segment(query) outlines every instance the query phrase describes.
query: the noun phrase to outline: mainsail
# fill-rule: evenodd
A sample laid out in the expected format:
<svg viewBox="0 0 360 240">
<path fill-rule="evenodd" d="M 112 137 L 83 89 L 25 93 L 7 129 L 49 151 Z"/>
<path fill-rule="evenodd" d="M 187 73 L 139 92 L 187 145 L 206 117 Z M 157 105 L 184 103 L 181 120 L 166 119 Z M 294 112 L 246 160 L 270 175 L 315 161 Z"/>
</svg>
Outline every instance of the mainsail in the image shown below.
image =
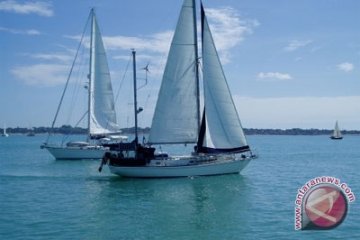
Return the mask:
<svg viewBox="0 0 360 240">
<path fill-rule="evenodd" d="M 185 0 L 183 4 L 176 28 L 171 45 L 165 69 L 152 123 L 149 139 L 149 142 L 154 144 L 175 143 L 194 143 L 197 141 L 199 121 L 198 80 L 197 67 L 197 45 L 196 26 L 195 5 L 194 0 Z"/>
<path fill-rule="evenodd" d="M 202 51 L 203 73 L 204 97 L 204 110 L 201 133 L 199 137 L 198 152 L 219 151 L 248 150 L 247 142 L 242 128 L 241 123 L 230 92 L 214 42 L 212 36 L 206 16 L 202 5 L 201 8 L 202 32 Z"/>
<path fill-rule="evenodd" d="M 120 129 L 116 122 L 116 116 L 114 100 L 112 87 L 108 64 L 104 47 L 100 31 L 95 16 L 94 10 L 91 11 L 92 17 L 90 51 L 90 65 L 89 94 L 89 134 L 94 137 L 97 135 L 102 135 L 119 132 Z"/>
</svg>

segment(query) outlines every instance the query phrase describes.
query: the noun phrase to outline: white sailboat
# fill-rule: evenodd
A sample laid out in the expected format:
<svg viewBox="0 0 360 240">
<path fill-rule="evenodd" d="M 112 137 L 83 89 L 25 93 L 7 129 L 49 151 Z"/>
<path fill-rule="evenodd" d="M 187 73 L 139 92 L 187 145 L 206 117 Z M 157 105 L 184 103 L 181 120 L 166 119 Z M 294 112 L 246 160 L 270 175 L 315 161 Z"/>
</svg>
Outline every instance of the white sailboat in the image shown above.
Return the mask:
<svg viewBox="0 0 360 240">
<path fill-rule="evenodd" d="M 113 93 L 108 65 L 105 50 L 95 14 L 94 10 L 92 9 L 89 16 L 91 23 L 90 48 L 90 56 L 88 82 L 89 80 L 88 91 L 88 109 L 87 113 L 88 117 L 88 136 L 86 141 L 69 142 L 65 145 L 54 145 L 48 143 L 49 139 L 41 147 L 46 149 L 57 159 L 101 159 L 104 154 L 109 148 L 99 143 L 98 139 L 118 139 L 123 140 L 125 137 L 117 135 L 120 131 L 116 121 L 116 116 Z M 52 126 L 54 126 L 68 83 L 67 83 L 54 120 Z"/>
<path fill-rule="evenodd" d="M 336 121 L 334 129 L 332 135 L 330 137 L 331 139 L 336 140 L 341 140 L 343 138 L 339 127 L 338 125 L 338 121 Z"/>
<path fill-rule="evenodd" d="M 139 144 L 136 132 L 135 139 L 132 143 L 122 145 L 120 152 L 106 152 L 98 171 L 101 171 L 103 165 L 108 164 L 111 172 L 124 177 L 180 177 L 239 173 L 250 161 L 256 157 L 251 151 L 245 136 L 217 53 L 203 7 L 201 6 L 203 83 L 204 89 L 204 107 L 200 115 L 200 95 L 199 90 L 198 55 L 196 13 L 195 0 L 185 0 L 183 4 L 171 45 L 154 114 L 148 142 L 146 146 Z M 194 151 L 187 156 L 171 156 L 167 154 L 157 153 L 154 145 L 161 144 L 194 144 Z M 134 66 L 135 128 L 137 127 L 136 84 L 135 51 L 133 51 Z"/>
<path fill-rule="evenodd" d="M 3 137 L 7 137 L 10 135 L 8 134 L 7 134 L 6 130 L 6 126 L 4 123 L 3 132 L 1 135 Z"/>
</svg>

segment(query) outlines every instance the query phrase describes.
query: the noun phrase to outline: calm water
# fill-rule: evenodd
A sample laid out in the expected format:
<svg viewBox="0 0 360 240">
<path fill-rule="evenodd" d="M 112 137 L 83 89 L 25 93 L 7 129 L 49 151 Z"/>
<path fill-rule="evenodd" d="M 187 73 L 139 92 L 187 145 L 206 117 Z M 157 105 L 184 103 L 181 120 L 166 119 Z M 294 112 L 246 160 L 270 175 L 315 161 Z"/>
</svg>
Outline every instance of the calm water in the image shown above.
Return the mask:
<svg viewBox="0 0 360 240">
<path fill-rule="evenodd" d="M 99 161 L 55 161 L 46 150 L 40 150 L 39 145 L 45 140 L 45 136 L 28 137 L 24 136 L 11 136 L 7 138 L 0 138 L 0 239 L 7 239 L 360 239 L 360 136 L 347 136 L 341 141 L 332 141 L 326 136 L 248 136 L 248 142 L 256 148 L 261 157 L 248 165 L 241 175 L 228 175 L 224 176 L 149 180 L 124 179 L 110 174 L 106 167 L 101 174 L 97 172 Z M 333 176 L 348 184 L 358 198 L 350 207 L 347 218 L 338 228 L 328 231 L 294 231 L 294 202 L 298 188 L 314 177 L 324 175 Z"/>
</svg>

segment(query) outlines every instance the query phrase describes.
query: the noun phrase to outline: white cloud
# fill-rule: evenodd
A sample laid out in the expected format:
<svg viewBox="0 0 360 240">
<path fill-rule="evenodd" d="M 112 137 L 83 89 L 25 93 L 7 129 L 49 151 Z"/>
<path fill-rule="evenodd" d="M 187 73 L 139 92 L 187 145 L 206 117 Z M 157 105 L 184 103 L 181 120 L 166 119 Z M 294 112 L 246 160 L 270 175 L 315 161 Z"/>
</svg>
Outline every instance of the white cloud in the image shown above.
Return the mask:
<svg viewBox="0 0 360 240">
<path fill-rule="evenodd" d="M 243 40 L 247 34 L 251 34 L 254 28 L 259 25 L 258 20 L 240 19 L 240 18 L 236 10 L 232 8 L 223 8 L 219 9 L 205 9 L 209 20 L 209 23 L 215 39 L 217 48 L 220 51 L 227 51 L 237 45 Z M 165 31 L 146 36 L 139 37 L 117 36 L 112 37 L 106 36 L 103 37 L 104 43 L 109 50 L 117 49 L 128 50 L 132 48 L 139 50 L 146 51 L 154 53 L 167 54 L 174 32 L 175 31 Z"/>
<path fill-rule="evenodd" d="M 72 62 L 74 56 L 72 55 L 68 55 L 61 53 L 55 53 L 53 54 L 37 54 L 29 55 L 31 58 L 43 60 L 50 61 L 55 60 L 53 61 L 58 61 L 66 63 L 71 63 L 71 60 Z"/>
<path fill-rule="evenodd" d="M 123 54 L 112 55 L 115 51 L 126 51 L 130 54 L 130 49 L 135 48 L 138 53 L 137 57 L 138 61 L 138 65 L 150 63 L 150 73 L 152 77 L 158 77 L 162 75 L 174 30 L 169 30 L 143 36 L 132 37 L 126 36 L 102 36 L 107 53 L 108 58 L 126 60 L 129 58 Z M 220 52 L 223 63 L 229 62 L 230 50 L 240 43 L 246 35 L 251 34 L 253 29 L 260 24 L 255 20 L 241 19 L 235 9 L 231 8 L 224 8 L 220 9 L 206 9 L 207 14 L 209 19 L 209 23 L 213 33 L 217 48 Z M 52 85 L 60 82 L 64 82 L 64 78 L 60 77 L 59 73 L 64 67 L 54 63 L 54 60 L 63 62 L 68 61 L 71 57 L 66 54 L 57 53 L 55 54 L 40 54 L 30 55 L 34 58 L 51 62 L 42 63 L 26 66 L 14 68 L 12 72 L 15 76 L 29 84 L 39 84 Z M 80 41 L 81 36 L 65 36 L 64 37 Z M 85 37 L 84 42 L 84 46 L 89 47 L 89 38 Z M 50 77 L 43 77 L 39 72 L 42 67 L 46 76 L 47 74 Z M 31 77 L 26 74 L 26 70 L 33 76 Z"/>
<path fill-rule="evenodd" d="M 108 50 L 124 50 L 128 51 L 131 49 L 133 49 L 155 53 L 167 54 L 170 46 L 172 37 L 174 32 L 172 31 L 166 31 L 140 37 L 118 36 L 102 36 L 105 48 Z M 78 35 L 74 36 L 70 36 L 66 35 L 63 37 L 79 41 L 82 37 Z M 89 49 L 90 42 L 90 38 L 86 36 L 83 40 L 85 46 Z"/>
<path fill-rule="evenodd" d="M 36 14 L 41 16 L 50 17 L 54 15 L 52 8 L 52 6 L 50 2 L 38 1 L 32 2 L 18 3 L 17 1 L 11 0 L 8 0 L 0 2 L 0 11 L 5 11 L 12 12 L 20 14 Z"/>
<path fill-rule="evenodd" d="M 257 76 L 258 79 L 276 80 L 288 80 L 292 79 L 291 75 L 287 74 L 288 73 L 271 72 L 263 73 L 265 72 L 260 72 Z"/>
<path fill-rule="evenodd" d="M 41 34 L 40 31 L 34 29 L 22 30 L 16 29 L 12 29 L 8 28 L 0 27 L 0 31 L 3 31 L 8 32 L 13 34 L 17 34 L 32 35 L 39 35 Z"/>
<path fill-rule="evenodd" d="M 34 64 L 34 65 L 14 67 L 11 71 L 13 75 L 24 82 L 29 85 L 45 85 L 50 86 L 65 83 L 69 70 L 69 66 L 65 65 L 57 64 Z"/>
<path fill-rule="evenodd" d="M 312 41 L 310 40 L 298 41 L 300 40 L 294 40 L 290 42 L 284 49 L 286 51 L 291 52 L 303 47 L 304 47 L 312 43 Z"/>
<path fill-rule="evenodd" d="M 112 37 L 104 36 L 103 38 L 105 47 L 110 50 L 118 49 L 127 50 L 134 48 L 140 51 L 148 51 L 148 52 L 164 54 L 168 52 L 173 34 L 173 31 L 163 31 L 165 32 L 161 32 L 151 35 L 142 37 L 138 37 L 116 36 Z"/>
<path fill-rule="evenodd" d="M 244 40 L 245 36 L 253 33 L 254 28 L 260 25 L 257 20 L 249 19 L 241 19 L 237 11 L 229 6 L 225 8 L 215 9 L 209 8 L 205 10 L 214 39 L 217 49 L 220 53 L 222 60 L 223 64 L 230 62 L 230 50 L 236 46 Z"/>
<path fill-rule="evenodd" d="M 146 54 L 136 54 L 136 59 L 139 60 L 148 61 L 152 60 L 153 56 L 154 55 Z M 128 60 L 129 60 L 130 56 L 130 52 L 128 55 L 118 55 L 113 57 L 113 59 Z"/>
<path fill-rule="evenodd" d="M 144 67 L 148 64 L 149 75 L 152 77 L 161 78 L 161 77 L 163 73 L 166 62 L 166 57 L 164 56 L 165 55 L 161 56 L 154 57 L 154 55 L 148 54 L 142 54 L 138 52 L 136 55 L 136 59 L 138 67 L 142 69 Z M 130 61 L 132 58 L 130 51 L 128 55 L 117 55 L 113 57 L 113 59 L 118 60 Z"/>
<path fill-rule="evenodd" d="M 345 63 L 338 64 L 337 67 L 340 70 L 345 72 L 349 72 L 353 71 L 354 67 L 354 65 L 353 64 L 348 62 L 343 62 Z"/>
<path fill-rule="evenodd" d="M 244 19 L 240 19 L 239 15 L 235 9 L 228 7 L 229 8 L 213 9 L 206 9 L 206 11 L 214 38 L 215 43 L 224 64 L 230 61 L 230 50 L 236 46 L 242 41 L 244 40 L 245 36 L 253 33 L 253 29 L 259 25 L 258 20 Z M 162 56 L 166 55 L 168 53 L 174 31 L 167 31 L 159 32 L 151 35 L 138 37 L 120 36 L 115 36 L 111 37 L 107 36 L 103 36 L 104 44 L 108 50 L 117 50 L 115 49 L 127 50 L 134 48 L 140 52 L 146 52 L 153 55 L 156 54 Z M 76 39 L 80 39 L 77 35 Z"/>
<path fill-rule="evenodd" d="M 108 54 L 112 51 L 125 51 L 127 52 L 120 55 L 118 54 L 112 57 L 113 59 L 120 60 L 128 61 L 131 53 L 130 50 L 134 48 L 137 52 L 136 56 L 138 65 L 150 63 L 150 70 L 152 76 L 161 76 L 165 67 L 166 59 L 174 32 L 172 31 L 164 31 L 153 34 L 141 37 L 117 36 L 103 36 L 103 40 L 107 53 L 108 58 L 110 58 L 111 54 Z M 63 37 L 76 40 L 80 42 L 81 36 L 65 36 Z M 90 43 L 88 36 L 84 40 L 84 45 L 88 48 Z"/>
<path fill-rule="evenodd" d="M 319 97 L 290 97 L 258 98 L 234 96 L 234 100 L 244 127 L 249 128 L 310 128 L 329 129 L 333 128 L 336 120 L 338 120 L 342 129 L 359 129 L 360 109 L 360 105 L 356 103 L 360 102 L 360 96 Z"/>
</svg>

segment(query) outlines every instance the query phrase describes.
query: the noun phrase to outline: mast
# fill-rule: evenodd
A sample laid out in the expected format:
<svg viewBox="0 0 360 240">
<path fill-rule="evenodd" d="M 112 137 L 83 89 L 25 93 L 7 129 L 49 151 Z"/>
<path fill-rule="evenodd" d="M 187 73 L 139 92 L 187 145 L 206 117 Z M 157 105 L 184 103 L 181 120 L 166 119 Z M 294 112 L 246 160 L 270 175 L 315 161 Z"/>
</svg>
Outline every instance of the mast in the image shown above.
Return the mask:
<svg viewBox="0 0 360 240">
<path fill-rule="evenodd" d="M 193 20 L 194 18 L 193 25 L 194 34 L 195 52 L 195 67 L 196 85 L 196 89 L 197 101 L 196 99 L 197 109 L 198 131 L 200 131 L 201 118 L 200 115 L 200 95 L 199 76 L 199 66 L 198 47 L 197 26 L 196 15 L 196 4 L 195 0 L 193 0 Z"/>
<path fill-rule="evenodd" d="M 198 139 L 196 147 L 196 152 L 198 153 L 202 152 L 202 147 L 204 143 L 206 131 L 206 127 L 205 110 L 205 98 L 204 100 L 204 108 L 202 116 L 202 118 L 199 129 Z M 200 12 L 201 36 L 201 40 L 202 42 L 204 37 L 203 35 L 204 23 L 204 19 L 205 15 L 203 7 L 202 2 L 200 2 Z M 203 42 L 202 45 L 203 47 Z M 197 69 L 198 71 L 198 66 Z M 198 76 L 197 78 L 199 78 Z M 196 45 L 197 47 L 197 44 Z M 204 79 L 203 80 L 204 82 Z"/>
<path fill-rule="evenodd" d="M 136 76 L 136 53 L 135 49 L 132 49 L 133 63 L 133 82 L 134 92 L 134 106 L 135 124 L 135 140 L 136 146 L 138 143 L 138 121 L 137 116 L 138 112 L 137 105 L 137 93 Z"/>
<path fill-rule="evenodd" d="M 91 115 L 90 111 L 92 104 L 92 90 L 93 66 L 94 61 L 93 50 L 93 46 L 94 30 L 94 26 L 95 16 L 94 9 L 92 8 L 90 13 L 91 17 L 91 24 L 90 43 L 90 58 L 89 71 L 89 75 L 88 96 L 88 139 L 89 142 L 90 138 L 90 127 Z"/>
</svg>

